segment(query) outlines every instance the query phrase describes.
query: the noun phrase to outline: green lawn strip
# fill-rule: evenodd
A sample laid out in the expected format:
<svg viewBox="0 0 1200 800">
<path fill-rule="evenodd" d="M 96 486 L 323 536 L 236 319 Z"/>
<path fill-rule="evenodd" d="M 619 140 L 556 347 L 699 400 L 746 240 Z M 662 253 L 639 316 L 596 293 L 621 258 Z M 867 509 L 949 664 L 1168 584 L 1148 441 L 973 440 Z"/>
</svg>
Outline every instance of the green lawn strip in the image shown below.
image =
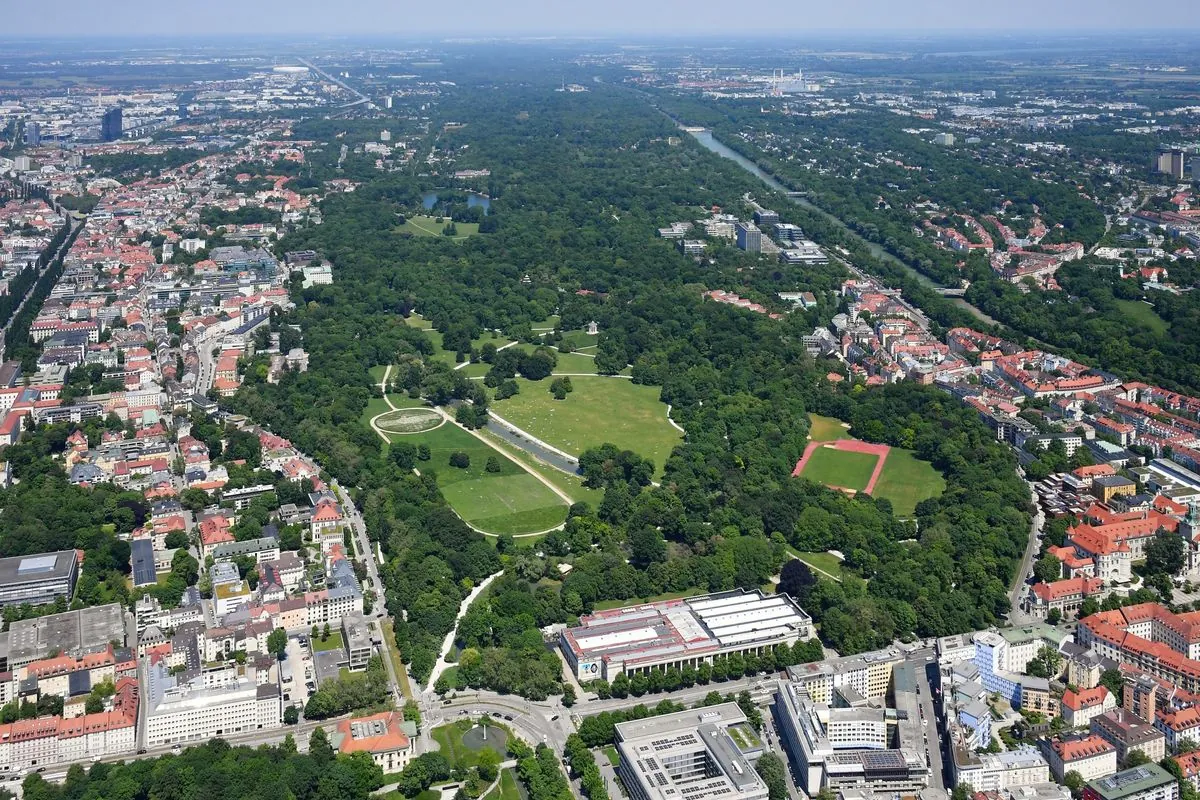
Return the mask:
<svg viewBox="0 0 1200 800">
<path fill-rule="evenodd" d="M 560 503 L 556 505 L 543 506 L 522 511 L 516 511 L 492 517 L 469 518 L 470 522 L 476 527 L 486 532 L 498 535 L 507 534 L 524 534 L 547 531 L 560 525 L 565 521 L 568 508 Z M 558 500 L 553 495 L 549 494 L 550 499 Z M 523 543 L 527 544 L 528 540 L 522 539 Z"/>
<path fill-rule="evenodd" d="M 822 442 L 851 438 L 847 428 L 843 427 L 842 420 L 810 413 L 810 440 Z"/>
<path fill-rule="evenodd" d="M 419 314 L 414 312 L 407 317 L 403 318 L 403 320 L 407 325 L 423 330 L 428 330 L 432 328 L 432 323 L 430 321 Z"/>
<path fill-rule="evenodd" d="M 514 774 L 512 769 L 506 768 L 501 772 L 499 785 L 486 796 L 488 800 L 525 800 L 526 795 L 523 793 L 518 781 Z"/>
<path fill-rule="evenodd" d="M 594 604 L 594 610 L 599 611 L 639 604 L 659 602 L 684 598 L 704 594 L 708 591 L 700 587 L 681 591 L 665 593 L 658 595 L 641 598 L 634 598 L 623 600 L 611 600 L 601 601 Z"/>
<path fill-rule="evenodd" d="M 367 405 L 360 419 L 363 425 L 368 426 L 371 419 L 379 415 L 387 412 L 391 410 L 383 398 L 377 398 L 373 397 L 368 400 Z"/>
<path fill-rule="evenodd" d="M 320 636 L 312 639 L 311 646 L 314 652 L 320 652 L 337 650 L 344 648 L 342 637 L 340 632 L 336 630 L 331 630 L 329 637 L 322 641 Z"/>
<path fill-rule="evenodd" d="M 374 385 L 378 385 L 382 380 L 387 369 L 387 365 L 377 365 L 369 368 L 369 374 Z"/>
<path fill-rule="evenodd" d="M 911 516 L 914 512 L 916 504 L 923 500 L 941 495 L 945 488 L 945 478 L 928 462 L 918 459 L 910 449 L 891 448 L 873 493 L 877 497 L 884 498 L 890 501 L 897 516 Z"/>
<path fill-rule="evenodd" d="M 603 748 L 602 752 L 609 761 L 612 766 L 617 766 L 619 762 L 619 755 L 615 747 L 616 746 L 608 745 Z"/>
<path fill-rule="evenodd" d="M 843 578 L 843 571 L 840 560 L 835 556 L 826 552 L 815 553 L 798 551 L 789 546 L 786 550 L 797 558 L 810 566 L 823 571 L 838 578 Z"/>
<path fill-rule="evenodd" d="M 818 447 L 811 454 L 801 474 L 804 478 L 830 486 L 860 491 L 865 488 L 875 467 L 879 457 L 873 454 L 844 451 L 826 447 Z"/>
<path fill-rule="evenodd" d="M 518 474 L 497 476 L 489 475 L 485 478 L 442 484 L 439 477 L 439 483 L 447 500 L 464 519 L 490 533 L 517 533 L 541 531 L 559 524 L 566 518 L 567 507 L 553 492 L 534 477 L 522 471 Z"/>
<path fill-rule="evenodd" d="M 410 398 L 406 393 L 393 393 L 388 395 L 391 405 L 397 408 L 417 408 L 428 407 L 428 403 L 422 398 Z"/>
<path fill-rule="evenodd" d="M 577 455 L 588 449 L 608 442 L 652 460 L 660 474 L 670 452 L 683 436 L 667 421 L 666 406 L 659 399 L 660 388 L 635 384 L 625 379 L 605 377 L 577 377 L 572 379 L 573 391 L 561 402 L 549 394 L 550 378 L 535 382 L 519 379 L 520 393 L 512 398 L 492 403 L 495 412 L 526 432 L 566 452 Z"/>
<path fill-rule="evenodd" d="M 557 525 L 565 519 L 567 507 L 550 489 L 492 447 L 453 424 L 448 423 L 435 430 L 402 437 L 418 445 L 424 443 L 430 447 L 431 459 L 417 464 L 422 473 L 434 471 L 444 496 L 457 513 L 466 520 L 491 533 L 533 533 Z M 457 451 L 465 452 L 470 458 L 469 468 L 461 469 L 448 465 L 450 454 Z M 486 471 L 488 456 L 494 456 L 501 467 L 499 472 L 491 473 Z M 487 520 L 487 525 L 477 524 L 477 520 Z"/>
<path fill-rule="evenodd" d="M 395 641 L 394 630 L 392 624 L 380 624 L 387 653 L 387 657 L 391 660 L 402 693 L 405 698 L 412 699 L 413 695 L 408 679 L 407 671 L 399 654 L 397 645 Z"/>
<path fill-rule="evenodd" d="M 496 447 L 513 456 L 539 473 L 576 502 L 588 502 L 595 510 L 603 499 L 603 490 L 586 488 L 580 476 L 568 474 L 539 460 L 528 452 L 510 444 L 506 441 L 485 430 L 484 435 Z"/>
<path fill-rule="evenodd" d="M 459 371 L 468 378 L 483 378 L 491 368 L 491 365 L 484 362 L 472 362 Z"/>
</svg>

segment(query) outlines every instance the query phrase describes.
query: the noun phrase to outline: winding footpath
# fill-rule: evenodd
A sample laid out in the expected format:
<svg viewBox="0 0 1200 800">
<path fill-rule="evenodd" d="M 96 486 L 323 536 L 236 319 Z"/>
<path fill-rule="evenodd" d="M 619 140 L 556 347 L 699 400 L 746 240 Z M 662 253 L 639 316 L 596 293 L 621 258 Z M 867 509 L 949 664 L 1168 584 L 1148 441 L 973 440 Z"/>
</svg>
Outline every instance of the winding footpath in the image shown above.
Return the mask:
<svg viewBox="0 0 1200 800">
<path fill-rule="evenodd" d="M 429 677 L 425 692 L 432 692 L 436 681 L 449 665 L 446 659 L 454 643 L 458 623 L 465 615 L 474 601 L 498 578 L 505 574 L 503 569 L 486 578 L 469 593 L 462 601 L 456 616 L 455 625 L 446 635 L 443 641 L 438 658 Z"/>
</svg>

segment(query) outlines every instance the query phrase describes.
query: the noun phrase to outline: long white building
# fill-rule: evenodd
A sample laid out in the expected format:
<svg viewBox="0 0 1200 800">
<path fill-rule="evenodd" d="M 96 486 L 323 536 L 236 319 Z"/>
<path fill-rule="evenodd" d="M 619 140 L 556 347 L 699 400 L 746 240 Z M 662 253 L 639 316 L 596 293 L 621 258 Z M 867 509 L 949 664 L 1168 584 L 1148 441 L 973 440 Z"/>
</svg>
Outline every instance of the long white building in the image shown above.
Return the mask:
<svg viewBox="0 0 1200 800">
<path fill-rule="evenodd" d="M 697 667 L 718 657 L 739 653 L 761 653 L 779 644 L 791 645 L 813 637 L 812 618 L 785 594 L 765 595 L 759 591 L 736 590 L 728 592 L 603 611 L 583 617 L 578 626 L 565 631 L 561 638 L 561 650 L 579 680 L 614 679 L 619 673 L 638 674 L 654 669 Z"/>
<path fill-rule="evenodd" d="M 282 702 L 278 686 L 270 682 L 260 685 L 251 674 L 242 673 L 235 665 L 221 670 L 171 676 L 164 661 L 147 665 L 146 746 L 151 747 L 167 744 L 183 743 L 257 730 L 277 728 L 282 725 Z"/>
</svg>

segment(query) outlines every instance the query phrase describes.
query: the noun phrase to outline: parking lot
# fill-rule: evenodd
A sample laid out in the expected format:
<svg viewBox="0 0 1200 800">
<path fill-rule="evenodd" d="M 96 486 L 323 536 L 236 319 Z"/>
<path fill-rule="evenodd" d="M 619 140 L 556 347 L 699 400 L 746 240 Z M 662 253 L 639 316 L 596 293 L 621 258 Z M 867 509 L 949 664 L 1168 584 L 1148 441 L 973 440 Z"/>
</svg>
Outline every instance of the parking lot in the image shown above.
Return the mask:
<svg viewBox="0 0 1200 800">
<path fill-rule="evenodd" d="M 284 696 L 284 706 L 295 705 L 302 709 L 306 704 L 310 695 L 316 688 L 314 667 L 311 652 L 307 643 L 307 636 L 289 637 L 286 662 L 291 672 L 291 683 L 284 682 L 283 688 Z"/>
</svg>

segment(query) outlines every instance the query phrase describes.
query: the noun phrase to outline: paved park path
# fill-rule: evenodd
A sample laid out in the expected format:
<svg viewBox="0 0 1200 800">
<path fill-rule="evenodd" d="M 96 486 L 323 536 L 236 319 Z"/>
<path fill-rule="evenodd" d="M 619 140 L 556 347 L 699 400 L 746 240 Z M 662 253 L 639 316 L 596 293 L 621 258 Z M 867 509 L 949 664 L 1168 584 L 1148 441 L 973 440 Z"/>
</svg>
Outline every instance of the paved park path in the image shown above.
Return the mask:
<svg viewBox="0 0 1200 800">
<path fill-rule="evenodd" d="M 429 678 L 425 692 L 432 692 L 435 683 L 442 673 L 449 665 L 446 659 L 453 645 L 458 622 L 467 612 L 470 606 L 491 584 L 495 580 L 504 574 L 504 569 L 489 576 L 476 586 L 461 603 L 453 626 L 444 639 L 439 654 Z"/>
</svg>

